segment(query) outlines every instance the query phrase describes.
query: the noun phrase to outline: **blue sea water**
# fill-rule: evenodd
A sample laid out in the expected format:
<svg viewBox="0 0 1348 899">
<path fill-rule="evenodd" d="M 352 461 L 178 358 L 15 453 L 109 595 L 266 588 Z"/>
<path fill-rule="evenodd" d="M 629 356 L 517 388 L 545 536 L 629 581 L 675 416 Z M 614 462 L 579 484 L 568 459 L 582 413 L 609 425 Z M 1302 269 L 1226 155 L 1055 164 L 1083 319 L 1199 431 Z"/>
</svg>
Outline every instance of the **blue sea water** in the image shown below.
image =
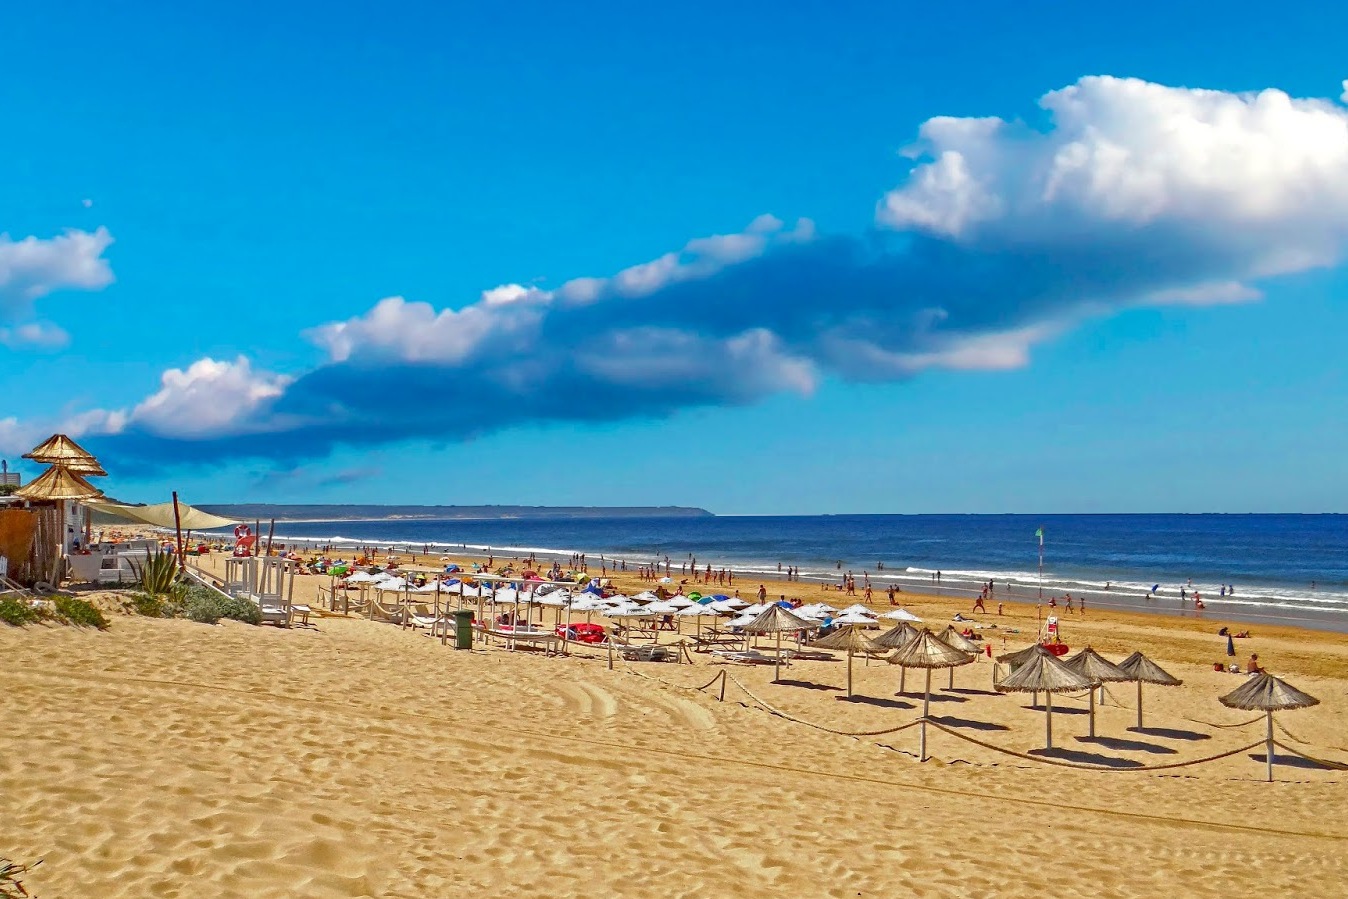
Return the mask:
<svg viewBox="0 0 1348 899">
<path fill-rule="evenodd" d="M 931 591 L 933 572 L 941 571 L 941 592 L 974 592 L 990 578 L 1017 599 L 1036 598 L 1040 586 L 1038 527 L 1045 529 L 1043 596 L 1088 595 L 1094 605 L 1145 605 L 1162 610 L 1183 610 L 1179 590 L 1199 590 L 1211 616 L 1225 612 L 1239 618 L 1320 621 L 1331 626 L 1348 626 L 1348 515 L 1131 515 L 874 515 L 571 519 L 310 521 L 277 524 L 277 540 L 475 551 L 505 556 L 567 557 L 574 552 L 586 552 L 593 568 L 600 556 L 635 564 L 670 558 L 675 579 L 691 554 L 701 566 L 732 567 L 739 583 L 778 573 L 777 565 L 798 567 L 804 580 L 831 581 L 850 570 L 861 581 L 866 572 L 878 590 L 894 583 L 904 589 Z M 1235 597 L 1221 598 L 1222 585 L 1234 585 Z M 1159 584 L 1158 598 L 1146 600 L 1148 589 Z"/>
</svg>

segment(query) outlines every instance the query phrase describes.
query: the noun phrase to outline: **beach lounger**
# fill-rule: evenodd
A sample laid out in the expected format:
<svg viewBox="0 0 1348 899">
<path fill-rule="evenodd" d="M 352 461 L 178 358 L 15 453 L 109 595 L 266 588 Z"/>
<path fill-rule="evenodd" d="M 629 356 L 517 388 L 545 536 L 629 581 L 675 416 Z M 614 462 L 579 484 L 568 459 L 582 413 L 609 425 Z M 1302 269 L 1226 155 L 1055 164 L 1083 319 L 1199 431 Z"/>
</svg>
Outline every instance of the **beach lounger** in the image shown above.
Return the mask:
<svg viewBox="0 0 1348 899">
<path fill-rule="evenodd" d="M 397 624 L 401 624 L 403 620 L 403 610 L 399 607 L 393 607 L 387 606 L 375 599 L 371 599 L 368 608 L 371 620 L 385 621 Z"/>
<path fill-rule="evenodd" d="M 777 664 L 776 656 L 756 650 L 731 651 L 727 650 L 713 650 L 712 654 L 716 659 L 726 663 L 745 664 Z M 784 650 L 782 655 L 781 664 L 789 666 L 790 662 L 789 651 Z"/>
<path fill-rule="evenodd" d="M 679 646 L 675 644 L 664 645 L 658 644 L 644 644 L 640 645 L 624 644 L 614 644 L 614 651 L 626 661 L 679 662 L 680 658 Z"/>
</svg>

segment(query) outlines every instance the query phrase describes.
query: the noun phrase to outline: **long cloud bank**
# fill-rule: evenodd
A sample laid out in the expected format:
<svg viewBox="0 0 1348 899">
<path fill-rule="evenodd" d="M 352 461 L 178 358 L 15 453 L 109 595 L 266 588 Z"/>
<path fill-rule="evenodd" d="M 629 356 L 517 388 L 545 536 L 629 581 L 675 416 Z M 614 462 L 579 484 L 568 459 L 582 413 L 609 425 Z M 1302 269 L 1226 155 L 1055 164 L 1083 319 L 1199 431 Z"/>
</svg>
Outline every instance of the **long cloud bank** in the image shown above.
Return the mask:
<svg viewBox="0 0 1348 899">
<path fill-rule="evenodd" d="M 1332 99 L 1295 99 L 1273 89 L 1250 95 L 1169 87 L 1133 79 L 1090 77 L 1041 98 L 1046 128 L 995 118 L 934 118 L 921 125 L 908 179 L 879 199 L 873 232 L 860 237 L 819 234 L 807 219 L 789 225 L 765 215 L 738 233 L 708 237 L 608 278 L 578 278 L 551 290 L 506 284 L 457 309 L 440 309 L 394 296 L 353 319 L 317 325 L 305 335 L 327 355 L 315 369 L 292 375 L 256 371 L 247 359 L 206 360 L 166 373 L 158 391 L 131 410 L 88 413 L 80 425 L 118 452 L 208 460 L 241 453 L 293 458 L 323 454 L 336 444 L 368 444 L 411 438 L 456 439 L 529 422 L 664 416 L 686 407 L 747 404 L 784 391 L 807 394 L 824 378 L 890 382 L 930 369 L 997 370 L 1027 365 L 1033 347 L 1083 320 L 1140 305 L 1229 303 L 1258 299 L 1260 279 L 1339 264 L 1348 245 L 1348 109 Z"/>
</svg>

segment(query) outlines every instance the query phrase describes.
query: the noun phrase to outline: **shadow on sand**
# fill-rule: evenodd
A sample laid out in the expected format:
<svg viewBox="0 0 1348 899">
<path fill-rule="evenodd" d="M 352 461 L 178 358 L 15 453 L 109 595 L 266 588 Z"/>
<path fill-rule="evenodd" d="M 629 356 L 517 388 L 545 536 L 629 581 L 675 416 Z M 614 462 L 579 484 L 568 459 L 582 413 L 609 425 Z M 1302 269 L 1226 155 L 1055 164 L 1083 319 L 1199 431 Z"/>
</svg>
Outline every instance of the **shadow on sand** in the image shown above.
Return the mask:
<svg viewBox="0 0 1348 899">
<path fill-rule="evenodd" d="M 932 721 L 953 728 L 964 728 L 983 731 L 1009 731 L 1010 727 L 995 723 L 962 718 L 953 716 L 931 716 Z"/>
<path fill-rule="evenodd" d="M 1087 737 L 1079 736 L 1074 739 L 1080 742 L 1098 745 L 1104 748 L 1121 751 L 1137 751 L 1155 754 L 1176 754 L 1175 749 L 1154 743 L 1111 737 Z"/>
<path fill-rule="evenodd" d="M 775 682 L 777 685 L 821 691 L 840 692 L 843 688 L 835 686 L 790 679 L 782 679 Z"/>
<path fill-rule="evenodd" d="M 987 696 L 997 696 L 1004 695 L 996 691 L 971 688 L 966 688 L 957 687 L 953 688 L 944 688 L 944 692 L 949 693 L 955 693 L 964 695 Z"/>
<path fill-rule="evenodd" d="M 930 699 L 933 704 L 944 702 L 964 703 L 968 701 L 965 697 L 959 696 L 954 696 L 932 692 Z M 908 690 L 895 693 L 894 695 L 920 700 L 924 699 L 925 695 L 925 691 L 921 690 Z"/>
<path fill-rule="evenodd" d="M 1274 754 L 1274 765 L 1312 770 L 1337 770 L 1330 766 L 1324 765 L 1309 759 L 1298 756 L 1281 754 Z M 1264 752 L 1249 754 L 1249 758 L 1264 764 L 1268 759 Z"/>
<path fill-rule="evenodd" d="M 1183 729 L 1147 727 L 1142 728 L 1130 727 L 1127 732 L 1167 739 L 1194 741 L 1207 740 L 1212 739 L 1210 735 Z"/>
<path fill-rule="evenodd" d="M 903 701 L 855 694 L 851 697 L 841 696 L 835 696 L 836 701 L 875 706 L 882 708 L 888 708 L 908 710 L 916 708 L 915 704 Z"/>
<path fill-rule="evenodd" d="M 1047 749 L 1042 748 L 1030 750 L 1028 754 L 1044 758 L 1066 761 L 1082 764 L 1089 764 L 1122 769 L 1143 767 L 1143 763 L 1132 759 L 1125 759 L 1093 753 L 1059 748 Z"/>
</svg>

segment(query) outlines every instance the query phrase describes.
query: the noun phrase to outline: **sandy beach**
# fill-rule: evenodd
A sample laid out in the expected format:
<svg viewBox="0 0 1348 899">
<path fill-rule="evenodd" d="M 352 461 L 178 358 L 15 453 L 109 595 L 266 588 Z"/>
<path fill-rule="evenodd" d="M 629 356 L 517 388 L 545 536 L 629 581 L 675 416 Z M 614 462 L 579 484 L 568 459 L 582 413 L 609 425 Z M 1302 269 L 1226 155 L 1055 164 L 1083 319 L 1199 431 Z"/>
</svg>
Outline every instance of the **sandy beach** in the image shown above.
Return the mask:
<svg viewBox="0 0 1348 899">
<path fill-rule="evenodd" d="M 45 860 L 25 880 L 37 896 L 880 896 L 902 891 L 924 896 L 1340 895 L 1346 871 L 1345 771 L 1318 769 L 1290 756 L 1264 784 L 1262 746 L 1214 762 L 1157 770 L 1081 770 L 1019 757 L 1043 746 L 1044 718 L 1026 696 L 993 694 L 988 659 L 955 670 L 956 691 L 936 690 L 932 714 L 951 730 L 999 748 L 994 750 L 932 729 L 929 762 L 918 763 L 916 729 L 859 737 L 830 733 L 891 730 L 920 716 L 922 673 L 910 671 L 903 696 L 896 667 L 858 660 L 854 701 L 846 701 L 844 661 L 797 661 L 773 684 L 771 668 L 717 665 L 695 652 L 693 664 L 617 663 L 585 647 L 565 657 L 497 648 L 456 651 L 416 631 L 355 618 L 321 617 L 293 629 L 115 616 L 105 633 L 52 626 L 0 627 L 6 751 L 0 755 L 0 853 L 20 861 Z M 1184 763 L 1258 743 L 1264 725 L 1215 702 L 1242 679 L 1211 670 L 1224 656 L 1218 622 L 1091 610 L 1086 619 L 1064 615 L 1064 640 L 1116 658 L 1139 648 L 1186 681 L 1180 688 L 1146 688 L 1146 730 L 1134 731 L 1133 685 L 1113 685 L 1098 712 L 1098 741 L 1086 741 L 1085 698 L 1057 697 L 1053 722 L 1059 761 L 1148 766 Z M 1323 703 L 1279 716 L 1279 739 L 1315 756 L 1346 762 L 1348 637 L 1270 626 L 1237 645 Z M 1035 632 L 1035 608 L 1008 604 L 993 638 L 996 651 L 1028 645 Z M 968 601 L 905 595 L 903 603 L 938 629 Z M 844 604 L 812 585 L 766 583 L 769 593 Z M 312 602 L 328 578 L 307 576 L 296 589 Z M 696 690 L 724 670 L 726 690 Z"/>
</svg>

